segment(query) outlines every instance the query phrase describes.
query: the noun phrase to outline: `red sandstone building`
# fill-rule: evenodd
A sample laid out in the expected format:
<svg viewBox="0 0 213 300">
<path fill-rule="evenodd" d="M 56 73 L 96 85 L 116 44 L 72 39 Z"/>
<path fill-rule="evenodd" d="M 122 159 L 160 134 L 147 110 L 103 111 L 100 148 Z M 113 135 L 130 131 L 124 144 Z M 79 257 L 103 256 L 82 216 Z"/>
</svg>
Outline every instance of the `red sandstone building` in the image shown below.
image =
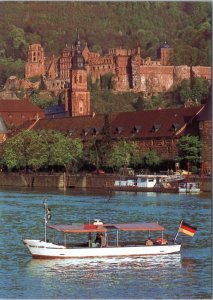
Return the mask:
<svg viewBox="0 0 213 300">
<path fill-rule="evenodd" d="M 91 76 L 93 82 L 100 78 L 106 74 L 112 74 L 112 78 L 115 91 L 120 92 L 132 91 L 135 92 L 143 92 L 149 94 L 153 94 L 166 91 L 174 84 L 178 84 L 184 79 L 190 79 L 192 76 L 205 78 L 211 82 L 211 67 L 199 66 L 188 66 L 184 65 L 178 66 L 174 66 L 170 65 L 170 60 L 173 54 L 173 49 L 166 42 L 161 45 L 157 51 L 157 60 L 152 60 L 150 57 L 146 58 L 141 58 L 140 51 L 140 46 L 132 49 L 115 48 L 109 49 L 107 54 L 101 55 L 90 51 L 87 45 L 80 45 L 82 54 L 84 58 L 87 75 Z M 78 46 L 79 35 L 77 41 L 69 50 L 67 44 L 64 48 L 60 57 L 54 57 L 49 58 L 45 56 L 44 50 L 40 44 L 36 44 L 30 45 L 28 53 L 28 59 L 25 65 L 25 79 L 35 76 L 43 76 L 44 81 L 47 89 L 51 91 L 59 91 L 64 89 L 65 83 L 70 81 L 70 69 L 72 69 L 72 60 Z"/>
</svg>

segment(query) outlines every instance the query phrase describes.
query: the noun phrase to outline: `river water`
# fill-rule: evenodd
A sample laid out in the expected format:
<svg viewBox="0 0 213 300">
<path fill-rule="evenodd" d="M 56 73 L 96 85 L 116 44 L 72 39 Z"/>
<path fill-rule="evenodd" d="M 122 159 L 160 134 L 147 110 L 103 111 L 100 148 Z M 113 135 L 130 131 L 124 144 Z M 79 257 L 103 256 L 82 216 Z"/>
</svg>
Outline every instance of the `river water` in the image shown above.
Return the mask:
<svg viewBox="0 0 213 300">
<path fill-rule="evenodd" d="M 122 192 L 114 193 L 110 196 L 95 192 L 78 191 L 74 189 L 69 191 L 25 190 L 0 190 L 0 198 L 1 228 L 0 235 L 1 274 L 0 283 L 0 298 L 21 299 L 80 299 L 84 298 L 91 299 L 174 299 L 208 299 L 212 297 L 212 268 L 211 211 L 211 195 L 204 193 L 200 195 L 160 194 L 152 193 L 128 193 Z M 47 197 L 49 206 L 52 211 L 52 223 L 86 222 L 90 219 L 99 218 L 107 223 L 132 222 L 158 222 L 167 228 L 165 235 L 168 239 L 174 238 L 181 219 L 198 228 L 194 238 L 181 233 L 177 240 L 182 243 L 182 253 L 155 257 L 103 259 L 49 260 L 42 260 L 32 259 L 22 242 L 22 238 L 42 238 L 44 233 L 43 222 L 43 200 Z"/>
</svg>

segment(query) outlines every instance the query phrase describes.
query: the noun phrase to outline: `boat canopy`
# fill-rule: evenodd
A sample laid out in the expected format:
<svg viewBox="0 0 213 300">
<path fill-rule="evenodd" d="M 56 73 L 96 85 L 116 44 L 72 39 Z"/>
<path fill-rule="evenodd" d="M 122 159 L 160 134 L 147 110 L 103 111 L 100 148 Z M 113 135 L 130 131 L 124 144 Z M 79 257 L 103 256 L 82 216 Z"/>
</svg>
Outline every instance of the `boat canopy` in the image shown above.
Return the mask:
<svg viewBox="0 0 213 300">
<path fill-rule="evenodd" d="M 91 226 L 85 226 L 84 224 L 80 225 L 75 225 L 77 224 L 71 225 L 65 225 L 57 224 L 53 225 L 47 224 L 48 228 L 54 229 L 61 232 L 66 233 L 81 233 L 98 232 L 106 232 L 107 230 L 103 225 Z"/>
<path fill-rule="evenodd" d="M 72 225 L 63 225 L 59 224 L 53 225 L 47 224 L 48 228 L 54 229 L 61 232 L 66 233 L 79 233 L 100 232 L 105 232 L 109 229 L 115 229 L 123 231 L 163 231 L 166 229 L 165 228 L 157 223 L 125 223 L 127 224 L 122 223 L 120 224 L 107 224 L 99 225 L 95 226 L 91 224 L 91 226 L 85 226 L 85 224 L 79 225 L 74 224 Z"/>
<path fill-rule="evenodd" d="M 157 223 L 128 223 L 124 224 L 123 223 L 119 224 L 104 224 L 105 227 L 115 228 L 119 230 L 126 231 L 164 231 L 165 229 L 165 228 Z"/>
</svg>

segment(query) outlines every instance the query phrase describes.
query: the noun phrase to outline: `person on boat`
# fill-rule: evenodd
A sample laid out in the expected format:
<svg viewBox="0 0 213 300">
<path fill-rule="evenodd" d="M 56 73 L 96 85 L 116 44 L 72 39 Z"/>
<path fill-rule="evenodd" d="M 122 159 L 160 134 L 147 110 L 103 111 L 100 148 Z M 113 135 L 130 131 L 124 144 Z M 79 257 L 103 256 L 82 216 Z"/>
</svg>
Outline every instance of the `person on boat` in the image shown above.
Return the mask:
<svg viewBox="0 0 213 300">
<path fill-rule="evenodd" d="M 96 236 L 95 242 L 97 246 L 98 245 L 100 247 L 104 247 L 106 245 L 106 241 L 104 235 L 102 233 L 98 232 Z"/>
<path fill-rule="evenodd" d="M 146 245 L 148 246 L 152 246 L 154 244 L 150 237 L 148 237 L 148 239 L 146 241 Z"/>
<path fill-rule="evenodd" d="M 160 237 L 156 239 L 155 244 L 158 245 L 167 245 L 168 243 L 169 242 L 165 239 L 161 237 Z"/>
</svg>

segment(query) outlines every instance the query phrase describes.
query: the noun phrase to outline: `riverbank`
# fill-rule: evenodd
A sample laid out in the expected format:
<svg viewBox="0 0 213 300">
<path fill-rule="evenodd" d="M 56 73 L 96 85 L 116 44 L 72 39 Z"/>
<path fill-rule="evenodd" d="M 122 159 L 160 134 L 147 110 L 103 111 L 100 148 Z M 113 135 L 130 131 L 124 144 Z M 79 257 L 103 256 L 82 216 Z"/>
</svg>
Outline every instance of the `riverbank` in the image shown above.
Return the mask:
<svg viewBox="0 0 213 300">
<path fill-rule="evenodd" d="M 52 174 L 44 173 L 8 173 L 0 172 L 0 187 L 10 187 L 8 186 L 16 187 L 20 187 L 51 188 L 49 187 L 62 189 L 71 188 L 84 188 L 113 189 L 115 181 L 121 178 L 118 174 L 103 174 L 99 175 L 91 174 L 85 174 L 67 175 L 64 173 L 56 173 Z M 211 177 L 192 177 L 191 180 L 199 183 L 202 192 L 211 192 L 212 188 L 212 184 Z M 165 192 L 165 190 L 159 190 L 158 188 L 157 192 Z M 147 189 L 144 189 L 140 191 L 147 191 Z M 138 191 L 136 190 L 134 187 L 134 191 Z"/>
</svg>

